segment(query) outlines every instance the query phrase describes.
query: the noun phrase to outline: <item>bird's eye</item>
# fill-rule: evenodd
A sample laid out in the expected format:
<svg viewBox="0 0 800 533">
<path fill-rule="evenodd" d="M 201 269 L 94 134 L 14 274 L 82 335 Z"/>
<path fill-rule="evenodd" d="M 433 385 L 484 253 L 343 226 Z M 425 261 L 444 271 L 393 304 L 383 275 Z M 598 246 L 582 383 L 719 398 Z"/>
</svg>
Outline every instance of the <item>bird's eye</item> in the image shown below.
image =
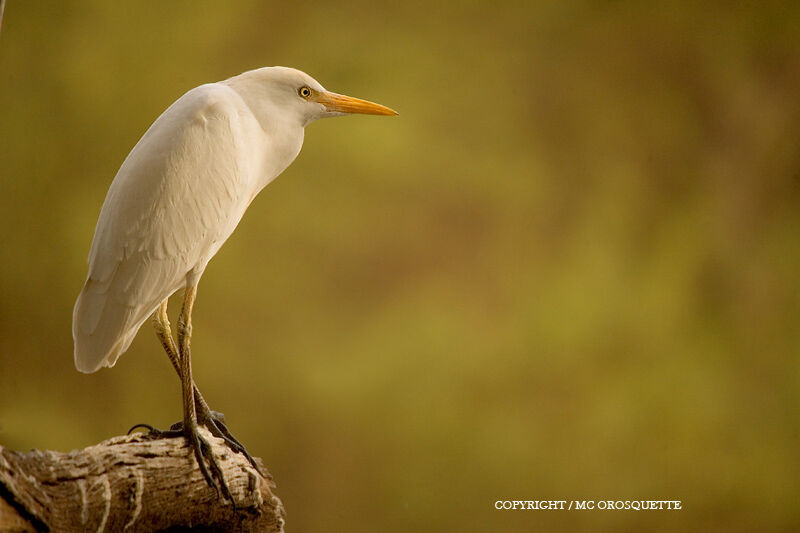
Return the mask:
<svg viewBox="0 0 800 533">
<path fill-rule="evenodd" d="M 311 94 L 311 91 L 309 87 L 306 86 L 302 86 L 298 91 L 299 95 L 304 98 L 308 98 Z"/>
</svg>

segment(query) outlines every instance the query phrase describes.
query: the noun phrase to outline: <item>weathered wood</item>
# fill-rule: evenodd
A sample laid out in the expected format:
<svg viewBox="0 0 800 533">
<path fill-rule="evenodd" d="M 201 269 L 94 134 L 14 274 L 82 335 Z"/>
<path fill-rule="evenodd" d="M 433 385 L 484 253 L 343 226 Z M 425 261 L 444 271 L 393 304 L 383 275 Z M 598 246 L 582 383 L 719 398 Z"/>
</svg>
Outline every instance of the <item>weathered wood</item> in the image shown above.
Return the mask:
<svg viewBox="0 0 800 533">
<path fill-rule="evenodd" d="M 22 453 L 0 447 L 0 532 L 35 531 L 71 532 L 76 531 L 127 532 L 174 530 L 191 527 L 207 531 L 251 531 L 284 532 L 284 511 L 282 503 L 272 492 L 274 484 L 259 460 L 259 467 L 268 477 L 261 476 L 241 454 L 234 454 L 223 443 L 201 428 L 201 432 L 211 443 L 235 502 L 222 501 L 204 479 L 191 451 L 183 438 L 150 440 L 139 434 L 115 437 L 96 445 L 66 453 L 36 450 Z"/>
</svg>

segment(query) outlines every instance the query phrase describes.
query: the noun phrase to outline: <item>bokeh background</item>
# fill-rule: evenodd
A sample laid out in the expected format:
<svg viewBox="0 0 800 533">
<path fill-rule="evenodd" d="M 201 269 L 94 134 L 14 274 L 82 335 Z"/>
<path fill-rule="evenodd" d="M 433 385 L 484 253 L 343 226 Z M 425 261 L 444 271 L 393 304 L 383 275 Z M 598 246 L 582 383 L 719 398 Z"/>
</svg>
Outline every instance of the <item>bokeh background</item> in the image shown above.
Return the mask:
<svg viewBox="0 0 800 533">
<path fill-rule="evenodd" d="M 165 426 L 181 417 L 179 383 L 148 326 L 114 369 L 81 376 L 72 364 L 71 310 L 86 273 L 86 257 L 105 192 L 126 154 L 158 114 L 187 89 L 261 66 L 276 64 L 301 67 L 332 90 L 381 102 L 400 111 L 399 118 L 353 117 L 313 123 L 298 160 L 259 197 L 204 275 L 195 314 L 194 371 L 201 391 L 274 475 L 292 531 L 526 531 L 534 528 L 784 530 L 800 528 L 800 3 L 796 2 L 369 2 L 26 2 L 8 1 L 0 44 L 0 444 L 16 449 L 45 448 L 68 451 L 123 433 L 136 421 Z M 680 512 L 499 512 L 492 507 L 497 499 L 682 499 Z"/>
</svg>

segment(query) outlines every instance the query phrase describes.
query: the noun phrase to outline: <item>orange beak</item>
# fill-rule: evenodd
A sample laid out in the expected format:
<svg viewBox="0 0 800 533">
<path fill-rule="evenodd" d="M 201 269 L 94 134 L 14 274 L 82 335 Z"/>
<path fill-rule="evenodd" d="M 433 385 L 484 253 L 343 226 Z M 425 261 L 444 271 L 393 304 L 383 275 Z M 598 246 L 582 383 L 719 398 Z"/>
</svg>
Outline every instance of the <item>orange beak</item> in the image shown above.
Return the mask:
<svg viewBox="0 0 800 533">
<path fill-rule="evenodd" d="M 399 114 L 395 111 L 385 106 L 365 100 L 330 92 L 322 92 L 314 95 L 313 100 L 324 105 L 328 111 L 352 114 L 361 114 L 382 115 L 393 116 Z"/>
</svg>

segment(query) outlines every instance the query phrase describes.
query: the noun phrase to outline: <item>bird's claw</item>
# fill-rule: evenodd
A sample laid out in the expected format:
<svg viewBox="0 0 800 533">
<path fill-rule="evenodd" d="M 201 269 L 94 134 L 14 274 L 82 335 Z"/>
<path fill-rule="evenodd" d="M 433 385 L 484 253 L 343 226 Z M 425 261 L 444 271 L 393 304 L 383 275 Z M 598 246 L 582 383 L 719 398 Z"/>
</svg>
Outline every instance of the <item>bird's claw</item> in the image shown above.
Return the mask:
<svg viewBox="0 0 800 533">
<path fill-rule="evenodd" d="M 161 430 L 148 424 L 141 423 L 134 426 L 129 430 L 128 434 L 139 428 L 147 429 L 149 433 L 145 433 L 145 438 L 154 440 L 165 438 L 186 437 L 189 445 L 193 452 L 201 472 L 208 485 L 215 489 L 218 498 L 221 487 L 223 497 L 236 504 L 226 482 L 221 468 L 216 458 L 211 445 L 206 438 L 201 435 L 198 430 L 198 425 L 191 424 L 188 431 L 184 429 L 184 425 L 182 421 L 171 425 L 169 430 Z M 214 476 L 219 480 L 219 488 L 214 480 Z M 206 460 L 211 468 L 211 473 L 206 465 Z"/>
<path fill-rule="evenodd" d="M 253 458 L 242 444 L 231 434 L 224 421 L 225 419 L 224 414 L 216 411 L 210 410 L 201 417 L 202 421 L 198 421 L 207 428 L 215 437 L 223 439 L 230 450 L 235 453 L 242 453 L 254 469 L 262 476 L 264 475 Z"/>
<path fill-rule="evenodd" d="M 183 435 L 183 421 L 178 421 L 178 422 L 171 424 L 168 430 L 161 430 L 148 424 L 141 423 L 134 426 L 128 431 L 128 435 L 137 428 L 144 428 L 148 430 L 148 436 L 156 439 L 159 438 L 169 438 Z"/>
<path fill-rule="evenodd" d="M 263 477 L 263 473 L 258 465 L 246 449 L 232 434 L 225 424 L 225 416 L 222 412 L 214 411 L 209 409 L 205 411 L 198 409 L 198 425 L 206 428 L 214 436 L 223 440 L 228 448 L 234 453 L 242 453 L 255 470 Z M 155 438 L 177 436 L 183 433 L 172 433 L 174 432 L 183 432 L 183 421 L 178 421 L 170 426 L 170 430 L 165 432 L 158 430 L 146 424 L 139 424 L 133 428 L 140 427 L 144 427 L 150 430 L 149 436 Z"/>
<path fill-rule="evenodd" d="M 210 444 L 198 431 L 198 426 L 203 426 L 215 437 L 222 439 L 230 450 L 234 453 L 242 453 L 251 465 L 259 474 L 264 476 L 258 465 L 246 449 L 230 432 L 225 423 L 225 417 L 223 413 L 208 409 L 204 413 L 202 409 L 198 414 L 198 423 L 187 431 L 182 420 L 171 425 L 168 430 L 160 430 L 148 424 L 141 423 L 134 426 L 129 430 L 128 434 L 139 428 L 148 429 L 145 438 L 150 439 L 172 438 L 185 436 L 189 442 L 204 478 L 219 494 L 219 490 L 212 477 L 216 477 L 220 480 L 223 496 L 233 502 L 232 495 L 228 487 Z M 211 473 L 206 465 L 206 459 L 211 467 Z"/>
<path fill-rule="evenodd" d="M 169 430 L 161 430 L 145 423 L 139 423 L 130 428 L 126 434 L 129 435 L 139 428 L 147 429 L 148 431 L 144 436 L 144 438 L 154 440 L 164 438 L 172 438 L 185 435 L 182 428 L 182 423 L 172 425 Z"/>
<path fill-rule="evenodd" d="M 210 443 L 199 433 L 197 425 L 191 424 L 189 430 L 183 432 L 186 436 L 194 453 L 197 462 L 203 476 L 208 484 L 215 489 L 218 498 L 220 487 L 224 498 L 232 502 L 235 507 L 235 502 L 225 479 L 221 468 L 217 460 Z M 219 481 L 219 489 L 214 480 L 215 476 Z M 206 465 L 206 459 L 211 468 L 211 473 Z"/>
</svg>

